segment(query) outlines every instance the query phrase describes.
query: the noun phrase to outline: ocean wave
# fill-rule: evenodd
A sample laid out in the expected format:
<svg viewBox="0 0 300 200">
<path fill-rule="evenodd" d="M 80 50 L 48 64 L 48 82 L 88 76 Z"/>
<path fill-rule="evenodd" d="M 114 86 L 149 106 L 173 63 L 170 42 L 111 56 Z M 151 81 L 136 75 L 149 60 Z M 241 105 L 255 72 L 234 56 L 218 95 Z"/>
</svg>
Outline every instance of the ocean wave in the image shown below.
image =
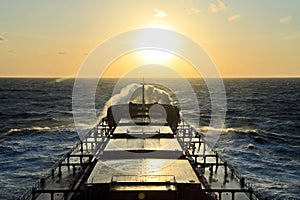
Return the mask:
<svg viewBox="0 0 300 200">
<path fill-rule="evenodd" d="M 4 134 L 5 136 L 17 134 L 27 133 L 31 131 L 36 132 L 53 131 L 58 131 L 71 132 L 75 132 L 75 127 L 71 126 L 56 126 L 52 127 L 44 126 L 46 127 L 32 126 L 34 127 L 22 128 L 13 128 L 8 131 L 5 133 Z"/>
<path fill-rule="evenodd" d="M 51 130 L 51 128 L 49 127 L 32 127 L 28 128 L 15 128 L 11 129 L 6 133 L 3 135 L 10 135 L 19 133 L 25 131 L 38 131 Z"/>
<path fill-rule="evenodd" d="M 197 129 L 199 131 L 205 134 L 209 131 L 224 134 L 232 133 L 241 138 L 245 138 L 245 136 L 249 137 L 257 143 L 259 144 L 270 143 L 275 143 L 275 142 L 288 144 L 293 145 L 299 145 L 300 137 L 295 135 L 291 136 L 290 136 L 279 134 L 275 132 L 268 131 L 257 129 L 252 129 L 248 127 L 234 127 L 236 128 L 231 127 L 218 129 L 213 127 L 207 126 L 203 126 Z"/>
<path fill-rule="evenodd" d="M 248 134 L 250 133 L 255 135 L 259 133 L 258 132 L 256 129 L 244 128 L 243 127 L 237 128 L 216 128 L 209 126 L 203 126 L 197 129 L 200 130 L 198 131 L 205 133 L 209 131 L 221 132 L 223 134 L 230 133 L 228 132 L 233 132 L 248 133 Z"/>
</svg>

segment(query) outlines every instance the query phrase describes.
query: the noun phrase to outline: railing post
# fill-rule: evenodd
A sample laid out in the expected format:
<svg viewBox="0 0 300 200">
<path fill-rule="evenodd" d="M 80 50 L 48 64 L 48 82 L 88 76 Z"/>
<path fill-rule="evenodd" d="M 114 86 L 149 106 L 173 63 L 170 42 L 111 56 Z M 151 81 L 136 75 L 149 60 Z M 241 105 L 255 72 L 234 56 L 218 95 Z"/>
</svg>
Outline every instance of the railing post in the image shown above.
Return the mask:
<svg viewBox="0 0 300 200">
<path fill-rule="evenodd" d="M 240 184 L 241 188 L 244 188 L 245 186 L 245 178 L 243 177 L 241 178 L 240 179 Z"/>
<path fill-rule="evenodd" d="M 51 171 L 52 178 L 54 178 L 54 173 L 55 169 L 52 168 Z"/>
<path fill-rule="evenodd" d="M 88 149 L 88 138 L 86 138 L 85 143 L 85 148 Z"/>
<path fill-rule="evenodd" d="M 222 198 L 222 192 L 218 192 L 219 196 L 219 200 L 223 199 Z"/>
<path fill-rule="evenodd" d="M 219 157 L 217 153 L 216 154 L 216 171 L 218 169 L 219 161 Z"/>
<path fill-rule="evenodd" d="M 210 165 L 209 168 L 211 178 L 213 175 L 213 165 Z"/>
<path fill-rule="evenodd" d="M 51 196 L 51 200 L 54 200 L 54 194 L 53 190 L 50 194 Z"/>
<path fill-rule="evenodd" d="M 68 171 L 70 169 L 70 165 L 69 167 L 70 161 L 70 153 L 68 153 L 67 156 L 67 163 Z"/>
<path fill-rule="evenodd" d="M 73 175 L 77 174 L 76 173 L 76 168 L 74 164 L 72 165 L 73 169 Z"/>
<path fill-rule="evenodd" d="M 35 187 L 33 187 L 32 190 L 32 200 L 35 200 Z"/>
<path fill-rule="evenodd" d="M 224 165 L 224 172 L 226 178 L 228 176 L 227 167 L 227 162 L 225 160 Z"/>
<path fill-rule="evenodd" d="M 80 150 L 82 154 L 83 152 L 83 142 L 81 140 L 80 145 Z"/>
<path fill-rule="evenodd" d="M 40 184 L 42 188 L 44 188 L 46 181 L 46 180 L 43 176 L 40 180 Z"/>
<path fill-rule="evenodd" d="M 58 177 L 61 178 L 62 176 L 61 166 L 61 162 L 59 162 L 59 166 Z"/>
<path fill-rule="evenodd" d="M 64 192 L 64 200 L 67 200 L 68 194 L 68 192 Z"/>
</svg>

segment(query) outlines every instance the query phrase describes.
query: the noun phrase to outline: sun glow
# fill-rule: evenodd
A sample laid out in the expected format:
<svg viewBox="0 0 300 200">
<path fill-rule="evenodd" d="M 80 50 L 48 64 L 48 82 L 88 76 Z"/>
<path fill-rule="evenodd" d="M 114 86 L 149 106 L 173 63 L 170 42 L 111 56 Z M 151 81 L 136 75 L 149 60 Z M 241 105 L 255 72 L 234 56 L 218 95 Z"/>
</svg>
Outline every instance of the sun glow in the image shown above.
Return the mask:
<svg viewBox="0 0 300 200">
<path fill-rule="evenodd" d="M 158 33 L 155 29 L 145 29 L 145 30 L 140 33 L 140 34 L 136 36 L 135 40 L 135 44 L 136 43 L 142 46 L 143 46 L 147 47 L 143 49 L 139 49 L 137 52 L 139 58 L 143 61 L 147 63 L 164 64 L 166 64 L 166 62 L 170 62 L 174 56 L 170 51 L 174 51 L 175 53 L 178 46 L 178 38 L 177 38 L 173 35 L 168 32 L 165 32 L 165 34 Z M 157 45 L 158 44 L 164 47 L 165 49 L 161 49 L 155 48 L 152 47 L 153 44 Z M 159 29 L 166 29 L 165 25 L 164 28 L 159 27 Z"/>
<path fill-rule="evenodd" d="M 139 51 L 138 54 L 139 58 L 148 63 L 165 63 L 171 60 L 173 55 L 165 51 L 159 50 L 141 50 L 143 51 Z"/>
<path fill-rule="evenodd" d="M 153 29 L 147 28 L 142 31 L 138 32 L 140 33 L 136 35 L 135 39 L 135 45 L 138 46 L 142 46 L 146 48 L 158 50 L 163 51 L 162 49 L 155 49 L 154 46 L 160 46 L 161 48 L 176 52 L 177 49 L 180 44 L 179 43 L 179 39 L 170 31 L 163 31 L 164 30 L 168 30 L 170 29 L 160 28 L 161 32 L 156 30 L 160 30 L 156 28 Z"/>
<path fill-rule="evenodd" d="M 153 20 L 155 21 L 152 21 L 145 26 L 145 27 L 150 28 L 155 28 L 164 29 L 168 29 L 173 30 L 174 28 L 168 23 L 164 21 L 158 20 L 160 21 L 156 20 Z"/>
</svg>

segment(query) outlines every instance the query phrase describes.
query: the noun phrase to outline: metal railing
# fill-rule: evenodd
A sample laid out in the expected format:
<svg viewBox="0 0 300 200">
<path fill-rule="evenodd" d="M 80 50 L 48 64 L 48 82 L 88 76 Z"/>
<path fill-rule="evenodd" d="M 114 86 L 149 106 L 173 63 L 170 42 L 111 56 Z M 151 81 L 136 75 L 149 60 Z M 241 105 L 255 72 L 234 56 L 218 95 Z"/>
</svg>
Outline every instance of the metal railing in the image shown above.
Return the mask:
<svg viewBox="0 0 300 200">
<path fill-rule="evenodd" d="M 32 197 L 33 191 L 37 194 L 40 193 L 48 193 L 42 191 L 48 191 L 43 189 L 43 186 L 48 182 L 50 178 L 54 178 L 54 175 L 57 170 L 62 166 L 61 164 L 65 161 L 66 161 L 69 156 L 74 152 L 79 149 L 82 153 L 83 151 L 84 146 L 82 141 L 86 140 L 87 138 L 91 137 L 92 134 L 98 133 L 99 126 L 102 126 L 98 124 L 98 125 L 93 128 L 90 130 L 88 132 L 85 137 L 81 140 L 75 143 L 71 149 L 66 153 L 58 160 L 56 161 L 54 165 L 52 165 L 48 171 L 46 171 L 44 175 L 39 180 L 35 182 L 31 189 L 28 190 L 28 191 L 18 198 L 18 200 L 28 200 Z M 105 131 L 105 128 L 102 130 Z M 62 193 L 64 192 L 60 192 L 58 193 Z M 67 191 L 66 189 L 65 193 Z"/>
<path fill-rule="evenodd" d="M 240 181 L 243 185 L 242 189 L 236 191 L 239 192 L 245 191 L 245 192 L 250 194 L 250 197 L 253 193 L 257 199 L 262 200 L 268 200 L 268 198 L 261 194 L 251 183 L 245 176 L 243 176 L 241 172 L 233 165 L 219 153 L 217 152 L 215 148 L 210 147 L 208 143 L 206 143 L 204 138 L 203 136 L 204 134 L 197 131 L 194 127 L 187 123 L 182 118 L 182 124 L 177 128 L 179 128 L 178 133 L 179 133 L 183 134 L 181 136 L 188 135 L 183 131 L 185 130 L 180 130 L 180 128 L 184 129 L 188 129 L 193 136 L 198 139 L 200 137 L 204 144 L 208 145 L 208 147 L 212 150 L 215 155 L 208 155 L 209 156 L 215 156 L 216 158 L 216 165 L 222 165 L 229 169 L 236 178 L 240 180 Z M 226 189 L 220 189 L 220 191 L 217 189 L 208 189 L 206 190 L 212 192 L 216 190 L 219 194 L 222 190 L 226 193 Z M 185 141 L 181 141 L 181 146 L 187 150 L 188 148 L 185 143 Z M 190 155 L 188 151 L 186 151 L 188 157 L 193 157 L 193 155 Z M 206 164 L 205 160 L 207 155 L 205 155 L 203 156 L 204 160 L 204 165 Z M 223 164 L 220 164 L 218 161 L 219 158 L 220 160 Z M 198 159 L 194 158 L 193 158 L 195 162 Z M 232 193 L 236 193 L 233 190 Z M 194 143 L 198 143 L 196 142 L 191 142 Z M 199 142 L 201 142 L 200 139 Z M 180 137 L 178 138 L 181 139 Z"/>
<path fill-rule="evenodd" d="M 165 183 L 176 183 L 176 180 L 174 175 L 113 175 L 111 181 L 113 183 L 143 183 L 150 184 L 154 183 L 156 184 Z"/>
</svg>

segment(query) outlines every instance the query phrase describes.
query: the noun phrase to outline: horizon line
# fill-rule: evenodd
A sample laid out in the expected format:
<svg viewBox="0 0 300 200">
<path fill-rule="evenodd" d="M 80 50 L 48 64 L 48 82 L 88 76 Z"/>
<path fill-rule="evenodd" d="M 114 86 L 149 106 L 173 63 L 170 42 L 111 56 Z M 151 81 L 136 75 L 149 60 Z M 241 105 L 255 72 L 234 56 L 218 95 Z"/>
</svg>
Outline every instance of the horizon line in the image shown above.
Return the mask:
<svg viewBox="0 0 300 200">
<path fill-rule="evenodd" d="M 0 78 L 37 78 L 44 79 L 42 78 L 61 79 L 75 79 L 78 77 L 74 76 L 0 76 Z M 220 78 L 233 78 L 231 79 L 238 78 L 259 78 L 300 78 L 300 74 L 299 76 L 221 76 Z M 105 78 L 112 79 L 120 78 L 122 77 L 107 76 L 106 77 L 102 77 L 100 78 Z M 195 76 L 189 76 L 187 77 L 184 78 L 201 78 L 203 77 Z M 157 77 L 160 78 L 179 78 L 177 77 L 173 77 L 169 76 L 171 77 Z M 83 78 L 98 78 L 100 77 L 80 77 Z M 127 77 L 130 78 L 140 78 L 138 77 Z M 207 77 L 210 78 L 218 78 L 220 77 Z M 146 77 L 149 78 L 158 78 L 156 77 Z"/>
</svg>

